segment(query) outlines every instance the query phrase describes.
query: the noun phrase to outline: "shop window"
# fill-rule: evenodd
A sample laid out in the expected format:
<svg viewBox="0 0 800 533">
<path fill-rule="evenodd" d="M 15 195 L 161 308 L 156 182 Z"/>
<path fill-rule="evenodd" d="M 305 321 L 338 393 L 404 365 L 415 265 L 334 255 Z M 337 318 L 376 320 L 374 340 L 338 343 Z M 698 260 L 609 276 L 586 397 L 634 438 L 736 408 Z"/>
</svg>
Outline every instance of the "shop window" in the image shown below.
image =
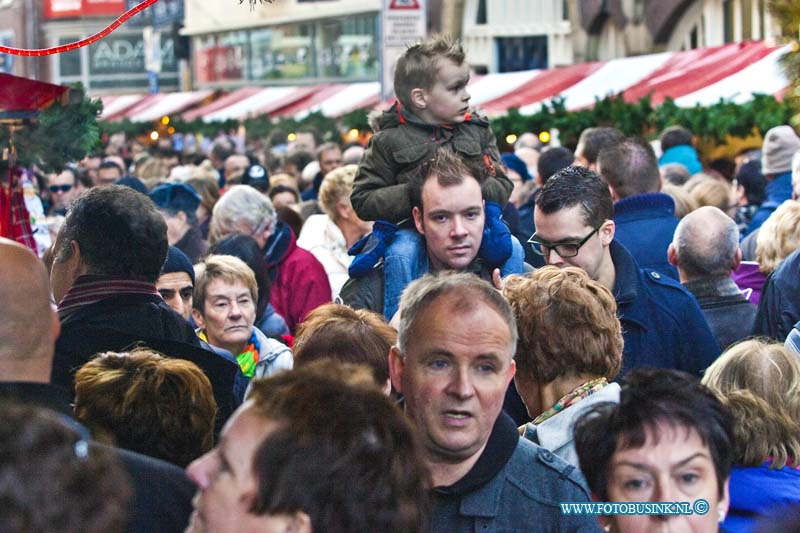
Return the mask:
<svg viewBox="0 0 800 533">
<path fill-rule="evenodd" d="M 478 0 L 476 19 L 476 24 L 478 25 L 487 24 L 487 9 L 486 0 Z"/>
<path fill-rule="evenodd" d="M 496 39 L 498 55 L 498 72 L 507 72 L 548 68 L 548 49 L 546 36 L 534 36 L 530 37 L 505 37 Z"/>
</svg>

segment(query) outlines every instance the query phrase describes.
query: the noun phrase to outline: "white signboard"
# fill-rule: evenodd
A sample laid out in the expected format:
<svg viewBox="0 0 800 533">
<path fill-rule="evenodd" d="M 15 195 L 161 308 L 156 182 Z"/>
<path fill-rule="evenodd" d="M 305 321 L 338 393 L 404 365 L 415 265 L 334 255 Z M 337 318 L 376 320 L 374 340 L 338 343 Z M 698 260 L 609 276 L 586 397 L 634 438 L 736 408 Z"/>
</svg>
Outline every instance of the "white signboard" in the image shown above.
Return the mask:
<svg viewBox="0 0 800 533">
<path fill-rule="evenodd" d="M 381 94 L 384 99 L 390 98 L 393 94 L 393 80 L 395 63 L 407 46 L 424 39 L 426 35 L 427 18 L 426 13 L 426 0 L 382 0 L 382 87 Z"/>
</svg>

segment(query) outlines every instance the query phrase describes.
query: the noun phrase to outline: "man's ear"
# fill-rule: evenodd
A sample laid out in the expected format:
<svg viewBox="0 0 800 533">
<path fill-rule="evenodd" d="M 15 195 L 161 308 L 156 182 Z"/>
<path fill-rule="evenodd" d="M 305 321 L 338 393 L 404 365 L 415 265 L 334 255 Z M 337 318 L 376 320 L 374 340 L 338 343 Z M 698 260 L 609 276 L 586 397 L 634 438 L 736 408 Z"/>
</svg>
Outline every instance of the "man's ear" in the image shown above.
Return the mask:
<svg viewBox="0 0 800 533">
<path fill-rule="evenodd" d="M 423 237 L 425 233 L 424 230 L 423 215 L 419 207 L 414 206 L 412 210 L 412 215 L 417 230 Z"/>
<path fill-rule="evenodd" d="M 737 247 L 732 266 L 731 265 L 731 270 L 734 271 L 738 270 L 739 267 L 741 263 L 742 257 L 742 252 L 741 248 Z"/>
<path fill-rule="evenodd" d="M 80 275 L 86 273 L 85 265 L 83 264 L 81 251 L 79 243 L 73 239 L 70 243 L 70 256 L 68 260 L 70 263 L 70 268 L 69 273 L 73 281 Z"/>
<path fill-rule="evenodd" d="M 402 377 L 404 370 L 405 360 L 403 355 L 397 346 L 392 346 L 390 350 L 388 360 L 389 364 L 391 383 L 398 392 L 402 393 Z"/>
<path fill-rule="evenodd" d="M 311 521 L 309 515 L 302 511 L 295 511 L 289 518 L 289 522 L 285 530 L 286 533 L 312 533 Z"/>
<path fill-rule="evenodd" d="M 424 89 L 420 88 L 413 88 L 409 94 L 411 103 L 415 106 L 421 109 L 427 108 L 427 93 Z"/>
<path fill-rule="evenodd" d="M 607 219 L 602 225 L 599 231 L 602 244 L 605 246 L 609 246 L 615 235 L 615 224 L 613 220 Z"/>
<path fill-rule="evenodd" d="M 203 315 L 202 315 L 198 309 L 194 308 L 193 308 L 191 313 L 194 320 L 194 321 L 200 329 L 205 329 L 205 323 Z"/>
<path fill-rule="evenodd" d="M 508 382 L 509 384 L 516 374 L 516 362 L 512 358 L 511 363 L 509 369 L 509 373 L 507 377 L 508 378 Z"/>
<path fill-rule="evenodd" d="M 674 246 L 671 242 L 668 247 L 668 260 L 669 264 L 676 267 L 677 269 L 678 263 L 678 259 L 676 251 Z"/>
</svg>

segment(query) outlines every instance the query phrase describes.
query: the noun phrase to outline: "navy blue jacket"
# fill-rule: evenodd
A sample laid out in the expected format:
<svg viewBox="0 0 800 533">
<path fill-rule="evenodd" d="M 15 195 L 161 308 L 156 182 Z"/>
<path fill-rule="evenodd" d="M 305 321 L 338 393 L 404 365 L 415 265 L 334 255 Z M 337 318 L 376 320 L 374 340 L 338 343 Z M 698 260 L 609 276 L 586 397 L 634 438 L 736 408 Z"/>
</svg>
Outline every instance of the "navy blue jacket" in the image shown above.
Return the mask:
<svg viewBox="0 0 800 533">
<path fill-rule="evenodd" d="M 626 247 L 641 268 L 652 269 L 679 280 L 677 271 L 667 260 L 667 251 L 679 221 L 674 215 L 675 207 L 674 202 L 669 195 L 662 193 L 649 193 L 630 196 L 614 203 L 614 221 L 616 226 L 615 239 Z"/>
<path fill-rule="evenodd" d="M 791 199 L 792 195 L 791 172 L 789 171 L 777 175 L 772 181 L 768 182 L 765 189 L 766 199 L 755 212 L 747 229 L 747 236 L 761 226 L 766 219 L 785 201 Z"/>
<path fill-rule="evenodd" d="M 611 257 L 616 271 L 616 278 L 613 293 L 616 300 L 624 337 L 623 367 L 618 379 L 631 369 L 643 367 L 672 368 L 698 375 L 714 361 L 720 353 L 720 348 L 694 297 L 676 281 L 653 270 L 641 269 L 624 246 L 614 240 L 610 246 Z"/>
</svg>

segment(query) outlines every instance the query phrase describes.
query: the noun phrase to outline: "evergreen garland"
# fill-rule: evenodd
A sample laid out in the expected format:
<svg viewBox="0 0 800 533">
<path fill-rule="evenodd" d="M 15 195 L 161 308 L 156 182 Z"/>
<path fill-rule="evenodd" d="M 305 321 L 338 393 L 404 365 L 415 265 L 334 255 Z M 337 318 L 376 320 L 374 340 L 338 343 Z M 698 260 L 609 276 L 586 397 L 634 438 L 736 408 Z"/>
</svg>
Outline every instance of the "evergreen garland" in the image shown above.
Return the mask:
<svg viewBox="0 0 800 533">
<path fill-rule="evenodd" d="M 667 126 L 679 124 L 688 128 L 705 144 L 723 144 L 728 136 L 745 138 L 753 134 L 763 134 L 772 127 L 789 123 L 793 111 L 788 104 L 777 100 L 771 95 L 757 95 L 750 101 L 743 104 L 721 101 L 713 105 L 688 108 L 678 107 L 671 98 L 655 108 L 648 97 L 633 103 L 625 102 L 621 96 L 610 96 L 596 102 L 594 107 L 575 111 L 566 110 L 563 98 L 556 98 L 532 115 L 523 115 L 515 108 L 509 109 L 505 115 L 491 118 L 491 124 L 502 150 L 509 149 L 504 144 L 505 136 L 510 133 L 519 134 L 527 131 L 538 132 L 555 128 L 559 130 L 561 144 L 574 148 L 581 130 L 595 126 L 615 126 L 627 135 L 654 139 Z M 288 133 L 313 127 L 324 140 L 338 140 L 343 132 L 352 128 L 368 131 L 367 110 L 356 110 L 337 120 L 315 112 L 298 121 L 292 118 L 281 118 L 274 121 L 265 115 L 244 120 L 248 141 L 266 139 L 272 131 L 277 129 Z M 235 131 L 239 124 L 236 120 L 206 123 L 199 119 L 187 123 L 177 118 L 170 122 L 177 132 L 199 134 L 213 138 L 220 132 Z M 119 132 L 125 132 L 129 138 L 146 135 L 158 125 L 150 122 L 143 123 L 124 120 L 116 122 L 100 122 L 103 137 Z"/>
<path fill-rule="evenodd" d="M 545 103 L 537 113 L 530 115 L 521 115 L 517 109 L 510 109 L 505 116 L 492 118 L 491 124 L 502 150 L 505 136 L 510 133 L 537 132 L 558 128 L 561 144 L 574 148 L 582 129 L 595 126 L 610 126 L 618 128 L 626 135 L 653 139 L 666 127 L 672 125 L 684 125 L 705 143 L 723 144 L 728 136 L 747 137 L 753 134 L 763 134 L 772 127 L 788 123 L 793 112 L 787 103 L 778 101 L 771 95 L 756 94 L 752 100 L 743 104 L 737 104 L 722 100 L 712 106 L 678 107 L 672 99 L 668 99 L 658 107 L 653 107 L 649 98 L 643 98 L 635 103 L 625 102 L 621 96 L 610 96 L 596 102 L 593 108 L 574 111 L 566 110 L 563 98 L 554 98 L 550 104 Z"/>
<path fill-rule="evenodd" d="M 0 124 L 0 146 L 6 147 L 12 142 L 16 152 L 16 160 L 19 165 L 28 167 L 35 164 L 46 172 L 58 172 L 69 162 L 79 160 L 98 146 L 100 141 L 100 130 L 97 119 L 102 110 L 102 102 L 98 100 L 91 100 L 85 96 L 80 103 L 61 106 L 57 101 L 33 118 L 24 120 L 21 128 L 6 124 Z"/>
</svg>

